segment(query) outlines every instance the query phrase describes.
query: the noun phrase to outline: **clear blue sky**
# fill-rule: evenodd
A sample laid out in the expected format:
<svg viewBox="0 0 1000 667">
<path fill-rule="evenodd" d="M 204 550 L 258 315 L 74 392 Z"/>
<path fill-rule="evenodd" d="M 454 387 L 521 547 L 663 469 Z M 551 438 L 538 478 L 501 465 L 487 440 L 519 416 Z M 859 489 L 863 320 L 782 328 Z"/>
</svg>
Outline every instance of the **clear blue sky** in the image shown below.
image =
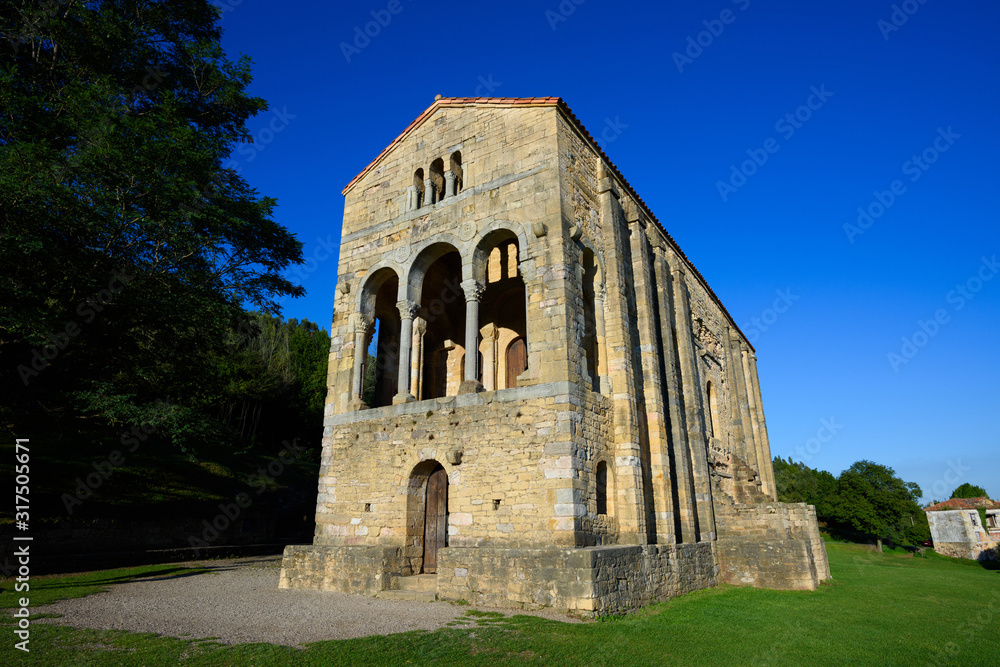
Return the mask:
<svg viewBox="0 0 1000 667">
<path fill-rule="evenodd" d="M 704 275 L 756 346 L 772 453 L 836 473 L 864 457 L 894 468 L 903 479 L 920 483 L 926 500 L 946 497 L 958 483 L 969 481 L 1000 497 L 1000 282 L 997 186 L 1000 104 L 1000 6 L 993 2 L 926 0 L 901 3 L 853 0 L 807 4 L 785 0 L 717 0 L 666 3 L 595 0 L 486 3 L 407 0 L 362 2 L 214 0 L 224 11 L 224 45 L 231 58 L 244 53 L 255 61 L 251 92 L 268 100 L 272 109 L 249 123 L 259 141 L 232 156 L 256 189 L 279 200 L 276 217 L 305 243 L 307 297 L 286 302 L 284 315 L 330 324 L 338 255 L 317 262 L 340 237 L 344 186 L 441 93 L 446 96 L 562 96 L 587 127 Z M 375 19 L 383 21 L 367 44 L 355 32 Z M 733 177 L 732 166 L 753 175 Z M 859 206 L 870 213 L 858 225 Z"/>
</svg>

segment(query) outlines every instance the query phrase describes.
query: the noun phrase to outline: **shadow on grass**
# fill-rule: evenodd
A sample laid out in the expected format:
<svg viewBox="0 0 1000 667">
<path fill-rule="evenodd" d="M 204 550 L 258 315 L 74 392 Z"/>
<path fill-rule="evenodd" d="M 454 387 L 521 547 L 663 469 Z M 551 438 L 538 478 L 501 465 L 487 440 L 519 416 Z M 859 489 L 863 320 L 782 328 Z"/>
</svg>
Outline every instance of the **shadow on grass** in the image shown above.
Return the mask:
<svg viewBox="0 0 1000 667">
<path fill-rule="evenodd" d="M 30 606 L 35 607 L 53 603 L 60 600 L 84 597 L 106 591 L 109 586 L 135 581 L 155 581 L 184 578 L 208 572 L 206 568 L 193 568 L 177 566 L 150 566 L 152 567 L 133 568 L 94 572 L 68 576 L 45 577 L 33 579 L 30 584 L 32 593 Z M 21 594 L 14 590 L 13 579 L 5 579 L 0 586 L 0 609 L 13 609 L 18 607 Z"/>
</svg>

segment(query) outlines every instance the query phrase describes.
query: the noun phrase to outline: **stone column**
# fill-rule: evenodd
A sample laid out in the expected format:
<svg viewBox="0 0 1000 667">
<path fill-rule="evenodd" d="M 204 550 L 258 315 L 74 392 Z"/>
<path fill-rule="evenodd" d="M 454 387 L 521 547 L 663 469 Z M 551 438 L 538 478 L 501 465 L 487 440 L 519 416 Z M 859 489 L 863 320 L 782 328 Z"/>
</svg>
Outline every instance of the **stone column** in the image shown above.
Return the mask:
<svg viewBox="0 0 1000 667">
<path fill-rule="evenodd" d="M 675 316 L 681 375 L 692 470 L 692 477 L 695 493 L 698 541 L 715 541 L 715 525 L 710 473 L 708 468 L 707 445 L 705 438 L 704 411 L 701 398 L 702 393 L 697 364 L 698 360 L 694 349 L 690 306 L 684 270 L 679 261 L 672 269 Z"/>
<path fill-rule="evenodd" d="M 729 437 L 729 445 L 732 453 L 750 466 L 754 468 L 755 458 L 752 443 L 748 447 L 742 416 L 739 391 L 739 376 L 738 369 L 742 369 L 738 342 L 734 344 L 731 331 L 728 326 L 722 337 L 726 362 L 726 380 L 731 419 L 727 430 Z"/>
<path fill-rule="evenodd" d="M 641 432 L 641 406 L 638 395 L 641 390 L 641 367 L 636 354 L 635 320 L 630 308 L 633 297 L 632 261 L 628 225 L 620 201 L 618 187 L 602 161 L 599 170 L 599 199 L 602 234 L 592 240 L 602 245 L 596 254 L 603 252 L 602 273 L 607 287 L 606 314 L 606 349 L 608 357 L 609 388 L 607 394 L 613 407 L 615 494 L 615 508 L 619 523 L 619 544 L 647 544 L 656 538 L 650 531 L 653 508 L 647 500 L 648 458 L 644 449 L 644 438 Z"/>
<path fill-rule="evenodd" d="M 697 541 L 696 520 L 693 481 L 691 477 L 690 451 L 687 440 L 683 395 L 681 387 L 678 354 L 673 333 L 675 310 L 672 297 L 671 276 L 666 249 L 662 245 L 654 244 L 654 267 L 658 289 L 660 326 L 665 377 L 663 401 L 667 408 L 671 442 L 671 477 L 673 481 L 672 498 L 675 515 L 675 537 L 678 542 L 692 543 Z"/>
<path fill-rule="evenodd" d="M 374 320 L 372 316 L 356 312 L 352 317 L 355 342 L 354 351 L 354 366 L 352 380 L 351 405 L 352 410 L 364 409 L 368 407 L 362 399 L 364 364 L 366 357 L 366 347 L 368 332 L 374 324 Z"/>
<path fill-rule="evenodd" d="M 672 488 L 674 481 L 670 473 L 670 452 L 667 410 L 663 402 L 664 377 L 660 342 L 662 338 L 657 310 L 657 284 L 655 279 L 654 260 L 651 244 L 659 243 L 658 233 L 652 228 L 652 224 L 636 216 L 630 223 L 638 348 L 642 387 L 640 403 L 640 432 L 645 434 L 649 456 L 649 468 L 648 485 L 652 496 L 653 518 L 650 532 L 655 532 L 656 544 L 674 544 L 677 540 L 675 525 Z"/>
<path fill-rule="evenodd" d="M 411 185 L 407 187 L 406 196 L 406 212 L 416 211 L 419 207 L 419 195 L 415 185 Z"/>
<path fill-rule="evenodd" d="M 481 283 L 470 279 L 462 281 L 461 285 L 466 298 L 466 319 L 464 379 L 459 390 L 460 394 L 483 391 L 483 386 L 477 379 L 479 328 L 479 301 L 485 288 Z"/>
<path fill-rule="evenodd" d="M 417 400 L 421 400 L 422 386 L 421 388 L 424 363 L 424 346 L 423 342 L 427 327 L 427 321 L 418 316 L 414 321 L 414 329 L 412 346 L 411 351 L 411 367 L 410 392 Z"/>
<path fill-rule="evenodd" d="M 425 188 L 425 192 L 424 205 L 436 204 L 436 189 L 433 180 L 429 178 L 424 180 Z"/>
<path fill-rule="evenodd" d="M 740 425 L 743 435 L 745 448 L 747 453 L 747 463 L 758 472 L 758 477 L 763 485 L 763 474 L 761 473 L 760 454 L 755 440 L 750 411 L 743 355 L 743 344 L 739 334 L 731 327 L 728 332 L 732 354 L 733 371 L 736 381 L 735 385 L 738 409 L 736 413 L 740 421 Z"/>
<path fill-rule="evenodd" d="M 756 399 L 749 362 L 749 346 L 745 343 L 741 342 L 742 369 L 746 387 L 750 425 L 752 431 L 758 466 L 758 471 L 762 484 L 762 490 L 769 498 L 772 494 L 771 481 L 766 471 L 769 462 L 765 457 L 760 431 Z"/>
<path fill-rule="evenodd" d="M 774 475 L 772 458 L 764 413 L 762 406 L 762 395 L 760 387 L 755 353 L 749 351 L 748 358 L 750 369 L 749 377 L 755 399 L 755 408 L 760 436 L 761 448 L 765 457 L 764 473 L 769 481 L 769 487 L 771 498 L 777 501 L 777 495 Z"/>
<path fill-rule="evenodd" d="M 420 306 L 419 303 L 406 300 L 397 301 L 397 308 L 400 314 L 401 325 L 398 374 L 397 385 L 398 393 L 393 399 L 393 404 L 410 402 L 414 400 L 414 396 L 410 393 L 411 375 L 411 351 L 413 340 L 413 319 Z"/>
<path fill-rule="evenodd" d="M 452 197 L 456 195 L 457 174 L 449 170 L 444 173 L 445 181 L 445 189 L 444 198 Z"/>
<path fill-rule="evenodd" d="M 598 377 L 592 379 L 598 385 L 593 389 L 599 389 L 602 394 L 610 391 L 610 380 L 608 374 L 606 343 L 605 305 L 607 290 L 603 282 L 595 286 L 595 338 L 595 351 L 597 358 L 595 362 L 595 371 Z"/>
<path fill-rule="evenodd" d="M 483 376 L 482 383 L 486 391 L 493 391 L 500 388 L 500 384 L 498 375 L 498 352 L 497 348 L 498 334 L 498 328 L 491 323 L 486 326 L 482 332 L 485 349 L 483 357 Z"/>
</svg>

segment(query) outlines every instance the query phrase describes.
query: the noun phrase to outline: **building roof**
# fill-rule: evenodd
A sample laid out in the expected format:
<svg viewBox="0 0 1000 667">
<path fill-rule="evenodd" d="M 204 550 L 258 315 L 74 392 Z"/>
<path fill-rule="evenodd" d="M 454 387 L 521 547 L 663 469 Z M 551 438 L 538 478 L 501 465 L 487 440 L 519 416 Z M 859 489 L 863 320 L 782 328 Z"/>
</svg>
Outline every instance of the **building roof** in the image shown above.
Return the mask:
<svg viewBox="0 0 1000 667">
<path fill-rule="evenodd" d="M 979 497 L 975 498 L 955 498 L 926 507 L 924 511 L 968 510 L 983 509 L 1000 509 L 1000 502 L 993 501 L 987 497 Z"/>
<path fill-rule="evenodd" d="M 490 106 L 545 106 L 557 108 L 583 136 L 600 156 L 609 169 L 616 175 L 627 191 L 648 216 L 660 229 L 675 252 L 685 261 L 733 326 L 742 336 L 751 351 L 755 349 L 703 276 L 642 199 L 564 101 L 559 97 L 501 98 L 479 97 L 457 97 L 449 98 L 438 96 L 432 104 L 403 130 L 377 157 L 348 183 L 342 191 L 342 195 L 346 195 L 358 181 L 375 168 L 389 152 L 441 108 L 485 105 Z"/>
</svg>

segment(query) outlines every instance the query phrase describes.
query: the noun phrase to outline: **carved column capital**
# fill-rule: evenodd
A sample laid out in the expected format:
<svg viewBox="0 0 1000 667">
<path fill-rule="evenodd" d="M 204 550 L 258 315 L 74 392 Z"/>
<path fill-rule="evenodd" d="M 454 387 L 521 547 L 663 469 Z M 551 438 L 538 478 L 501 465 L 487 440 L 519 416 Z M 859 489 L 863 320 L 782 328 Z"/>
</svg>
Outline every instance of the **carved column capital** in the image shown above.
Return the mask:
<svg viewBox="0 0 1000 667">
<path fill-rule="evenodd" d="M 485 290 L 485 286 L 481 283 L 474 280 L 471 279 L 462 281 L 461 286 L 465 296 L 466 302 L 474 301 L 478 302 Z"/>
<path fill-rule="evenodd" d="M 366 334 L 370 328 L 374 325 L 374 318 L 370 315 L 362 313 L 353 313 L 350 319 L 350 323 L 353 330 L 356 333 Z"/>
<path fill-rule="evenodd" d="M 408 300 L 399 300 L 396 305 L 402 319 L 413 319 L 416 314 L 419 310 L 420 304 L 416 302 Z"/>
</svg>

